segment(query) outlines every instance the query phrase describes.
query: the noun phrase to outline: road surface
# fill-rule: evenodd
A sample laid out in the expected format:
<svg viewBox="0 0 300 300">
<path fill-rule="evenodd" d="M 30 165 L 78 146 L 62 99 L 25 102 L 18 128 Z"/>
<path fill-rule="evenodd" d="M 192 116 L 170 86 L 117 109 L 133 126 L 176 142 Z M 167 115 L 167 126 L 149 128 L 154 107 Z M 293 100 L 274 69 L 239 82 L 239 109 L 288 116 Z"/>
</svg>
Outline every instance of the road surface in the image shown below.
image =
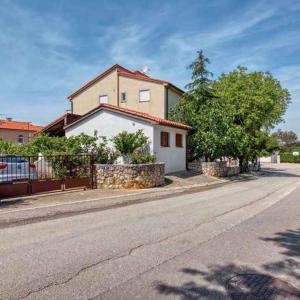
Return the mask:
<svg viewBox="0 0 300 300">
<path fill-rule="evenodd" d="M 247 181 L 235 183 L 204 192 L 184 195 L 158 201 L 142 203 L 136 205 L 9 228 L 0 229 L 0 299 L 229 299 L 225 289 L 228 279 L 237 274 L 243 273 L 270 274 L 291 284 L 296 288 L 300 288 L 300 167 L 283 165 L 262 177 Z"/>
</svg>

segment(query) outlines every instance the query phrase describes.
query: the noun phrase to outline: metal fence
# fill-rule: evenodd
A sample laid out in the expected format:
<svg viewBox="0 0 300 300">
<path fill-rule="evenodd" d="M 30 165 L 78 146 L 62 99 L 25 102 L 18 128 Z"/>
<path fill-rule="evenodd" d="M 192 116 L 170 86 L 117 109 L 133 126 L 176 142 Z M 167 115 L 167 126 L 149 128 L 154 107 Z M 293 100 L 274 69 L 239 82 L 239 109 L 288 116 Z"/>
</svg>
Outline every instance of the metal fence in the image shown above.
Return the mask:
<svg viewBox="0 0 300 300">
<path fill-rule="evenodd" d="M 62 155 L 40 156 L 26 156 L 0 155 L 0 196 L 13 196 L 25 193 L 29 194 L 37 192 L 43 192 L 55 190 L 61 190 L 78 187 L 89 187 L 93 188 L 94 184 L 94 179 L 93 156 L 85 154 L 80 155 Z"/>
</svg>

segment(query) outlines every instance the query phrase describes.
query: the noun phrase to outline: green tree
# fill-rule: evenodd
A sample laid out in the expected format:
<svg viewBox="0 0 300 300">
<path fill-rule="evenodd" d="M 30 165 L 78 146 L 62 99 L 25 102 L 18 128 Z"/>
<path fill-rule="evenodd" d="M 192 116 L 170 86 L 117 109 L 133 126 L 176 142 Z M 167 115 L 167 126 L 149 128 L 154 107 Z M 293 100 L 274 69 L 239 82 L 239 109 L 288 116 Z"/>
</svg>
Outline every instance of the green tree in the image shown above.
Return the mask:
<svg viewBox="0 0 300 300">
<path fill-rule="evenodd" d="M 243 152 L 239 157 L 240 163 L 243 169 L 247 168 L 248 161 L 256 158 L 266 149 L 269 131 L 276 125 L 284 120 L 282 118 L 290 102 L 290 95 L 287 89 L 282 88 L 280 82 L 276 79 L 268 72 L 250 72 L 244 67 L 239 66 L 238 68 L 232 71 L 227 74 L 223 74 L 214 82 L 213 87 L 216 96 L 223 100 L 227 108 L 223 113 L 231 112 L 234 116 L 234 123 L 241 126 L 244 131 L 247 144 Z"/>
<path fill-rule="evenodd" d="M 228 108 L 223 100 L 215 95 L 212 78 L 212 73 L 207 70 L 207 65 L 210 61 L 204 56 L 203 51 L 199 51 L 196 59 L 188 68 L 192 70 L 192 82 L 186 86 L 188 90 L 180 101 L 175 106 L 170 113 L 172 119 L 183 122 L 193 127 L 193 133 L 190 137 L 190 150 L 194 159 L 204 157 L 206 161 L 213 160 L 227 156 L 237 157 L 241 154 L 245 146 L 244 131 L 240 125 L 234 123 L 234 115 Z"/>
<path fill-rule="evenodd" d="M 277 124 L 282 121 L 282 117 L 285 112 L 290 101 L 290 95 L 287 89 L 282 88 L 279 82 L 269 72 L 249 72 L 245 67 L 240 67 L 227 74 L 223 74 L 216 80 L 212 81 L 212 75 L 207 69 L 208 59 L 204 56 L 203 51 L 199 51 L 196 60 L 188 67 L 192 69 L 192 82 L 187 85 L 187 92 L 171 111 L 170 115 L 172 119 L 183 122 L 193 127 L 193 133 L 191 137 L 191 149 L 194 158 L 204 157 L 208 160 L 220 159 L 224 156 L 239 158 L 242 169 L 247 170 L 249 160 L 253 161 L 270 146 L 269 131 Z"/>
<path fill-rule="evenodd" d="M 297 144 L 298 138 L 296 133 L 292 131 L 283 131 L 280 129 L 278 129 L 277 132 L 273 133 L 272 136 L 277 139 L 278 139 L 279 143 L 287 148 L 289 148 L 292 146 Z"/>
</svg>

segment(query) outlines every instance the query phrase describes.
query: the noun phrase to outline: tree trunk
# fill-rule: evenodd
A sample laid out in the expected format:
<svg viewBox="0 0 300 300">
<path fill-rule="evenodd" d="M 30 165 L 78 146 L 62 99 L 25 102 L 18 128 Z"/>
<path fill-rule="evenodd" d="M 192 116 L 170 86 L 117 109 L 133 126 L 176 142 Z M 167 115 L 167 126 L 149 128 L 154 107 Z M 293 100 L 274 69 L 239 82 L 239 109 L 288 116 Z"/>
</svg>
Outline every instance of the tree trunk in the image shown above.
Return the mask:
<svg viewBox="0 0 300 300">
<path fill-rule="evenodd" d="M 249 167 L 248 158 L 244 156 L 240 156 L 242 157 L 239 157 L 239 161 L 240 171 L 241 173 L 245 173 L 249 172 Z"/>
</svg>

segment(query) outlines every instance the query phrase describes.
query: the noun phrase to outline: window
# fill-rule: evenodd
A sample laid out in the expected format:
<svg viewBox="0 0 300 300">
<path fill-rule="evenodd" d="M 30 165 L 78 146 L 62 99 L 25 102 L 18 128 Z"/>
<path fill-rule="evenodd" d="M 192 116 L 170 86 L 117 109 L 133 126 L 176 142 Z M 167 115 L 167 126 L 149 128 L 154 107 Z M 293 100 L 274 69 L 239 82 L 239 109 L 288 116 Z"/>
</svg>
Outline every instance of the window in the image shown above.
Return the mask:
<svg viewBox="0 0 300 300">
<path fill-rule="evenodd" d="M 167 132 L 161 132 L 161 146 L 164 147 L 169 147 L 169 133 Z"/>
<path fill-rule="evenodd" d="M 177 147 L 183 147 L 182 138 L 182 134 L 176 134 L 175 139 L 176 148 Z"/>
<path fill-rule="evenodd" d="M 18 138 L 18 142 L 19 144 L 23 144 L 24 142 L 24 136 L 23 135 L 19 135 Z"/>
<path fill-rule="evenodd" d="M 122 92 L 121 95 L 121 101 L 122 103 L 126 102 L 127 98 L 126 100 L 126 92 Z"/>
<path fill-rule="evenodd" d="M 102 95 L 98 98 L 100 99 L 100 103 L 108 103 L 108 95 Z"/>
<path fill-rule="evenodd" d="M 139 101 L 141 102 L 145 102 L 150 101 L 150 90 L 142 90 L 140 91 L 139 92 Z"/>
</svg>

